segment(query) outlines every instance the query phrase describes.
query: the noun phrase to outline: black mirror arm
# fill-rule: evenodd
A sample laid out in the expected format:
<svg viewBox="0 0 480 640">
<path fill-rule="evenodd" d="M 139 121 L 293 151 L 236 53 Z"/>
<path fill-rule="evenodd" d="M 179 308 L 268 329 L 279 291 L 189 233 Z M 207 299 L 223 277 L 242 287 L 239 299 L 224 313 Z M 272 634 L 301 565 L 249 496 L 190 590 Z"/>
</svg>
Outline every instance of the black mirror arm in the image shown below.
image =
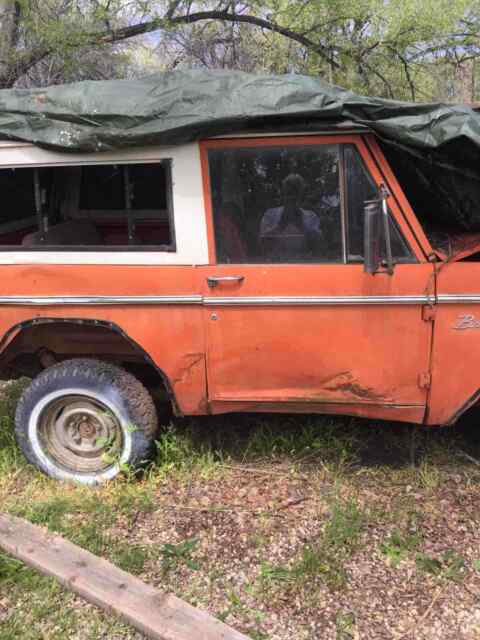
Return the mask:
<svg viewBox="0 0 480 640">
<path fill-rule="evenodd" d="M 380 191 L 382 203 L 382 207 L 384 227 L 384 232 L 386 248 L 387 271 L 391 276 L 393 273 L 393 260 L 392 253 L 390 232 L 389 217 L 387 200 L 390 194 L 390 193 L 383 183 L 380 187 Z"/>
</svg>

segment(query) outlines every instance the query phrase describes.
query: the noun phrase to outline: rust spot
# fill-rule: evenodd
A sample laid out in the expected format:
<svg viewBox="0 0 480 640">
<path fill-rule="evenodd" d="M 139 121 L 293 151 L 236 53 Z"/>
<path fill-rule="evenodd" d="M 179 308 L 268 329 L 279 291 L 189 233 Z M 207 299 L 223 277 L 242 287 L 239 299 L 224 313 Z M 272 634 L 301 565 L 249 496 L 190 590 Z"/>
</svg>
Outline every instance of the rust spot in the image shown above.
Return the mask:
<svg viewBox="0 0 480 640">
<path fill-rule="evenodd" d="M 174 386 L 187 380 L 192 370 L 199 362 L 203 362 L 204 358 L 204 353 L 186 353 L 183 357 L 185 364 L 181 367 L 179 369 L 175 377 L 172 381 Z"/>
<path fill-rule="evenodd" d="M 345 371 L 328 378 L 322 382 L 322 387 L 329 391 L 337 391 L 365 400 L 386 401 L 387 399 L 384 394 L 376 392 L 372 387 L 366 387 L 362 385 L 356 380 L 352 373 L 348 371 Z"/>
</svg>

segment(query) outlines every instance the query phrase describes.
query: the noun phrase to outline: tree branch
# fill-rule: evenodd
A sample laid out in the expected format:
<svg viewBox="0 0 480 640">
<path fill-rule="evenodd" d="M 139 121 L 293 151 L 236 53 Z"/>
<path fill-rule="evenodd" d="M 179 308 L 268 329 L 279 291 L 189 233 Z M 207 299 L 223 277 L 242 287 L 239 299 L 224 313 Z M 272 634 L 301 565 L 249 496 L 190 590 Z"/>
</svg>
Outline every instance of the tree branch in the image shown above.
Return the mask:
<svg viewBox="0 0 480 640">
<path fill-rule="evenodd" d="M 117 29 L 111 32 L 91 33 L 90 44 L 111 44 L 166 28 L 173 25 L 190 24 L 206 20 L 215 20 L 229 22 L 250 24 L 282 35 L 297 42 L 318 54 L 333 67 L 340 68 L 339 64 L 333 59 L 333 52 L 327 48 L 301 34 L 259 17 L 216 10 L 218 11 L 204 11 L 165 19 L 161 18 Z"/>
</svg>

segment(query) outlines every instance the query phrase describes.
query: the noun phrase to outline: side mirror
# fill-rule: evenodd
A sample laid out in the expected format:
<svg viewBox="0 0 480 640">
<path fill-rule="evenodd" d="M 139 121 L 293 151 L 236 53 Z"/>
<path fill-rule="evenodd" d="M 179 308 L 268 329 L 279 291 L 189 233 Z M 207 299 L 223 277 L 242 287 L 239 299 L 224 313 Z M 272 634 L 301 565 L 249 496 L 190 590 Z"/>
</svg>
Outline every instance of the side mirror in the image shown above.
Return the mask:
<svg viewBox="0 0 480 640">
<path fill-rule="evenodd" d="M 365 201 L 364 214 L 364 271 L 372 275 L 379 271 L 381 264 L 381 217 L 382 213 L 381 204 L 381 200 Z"/>
<path fill-rule="evenodd" d="M 390 233 L 390 224 L 387 201 L 388 196 L 388 192 L 384 185 L 380 185 L 380 199 L 365 202 L 364 215 L 364 271 L 373 275 L 381 270 L 380 268 L 385 262 L 382 258 L 382 237 L 385 241 L 386 271 L 389 275 L 393 275 L 393 263 Z"/>
</svg>

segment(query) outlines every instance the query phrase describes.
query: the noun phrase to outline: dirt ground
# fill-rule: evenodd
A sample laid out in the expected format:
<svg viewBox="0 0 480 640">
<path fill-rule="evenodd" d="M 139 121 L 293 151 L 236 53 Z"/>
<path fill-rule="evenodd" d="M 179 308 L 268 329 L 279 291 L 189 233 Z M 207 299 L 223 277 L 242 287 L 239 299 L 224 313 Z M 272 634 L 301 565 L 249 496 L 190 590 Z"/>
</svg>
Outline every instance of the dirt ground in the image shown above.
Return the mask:
<svg viewBox="0 0 480 640">
<path fill-rule="evenodd" d="M 472 640 L 480 638 L 480 440 L 475 415 L 454 430 L 422 430 L 403 425 L 307 416 L 234 416 L 174 422 L 159 435 L 156 461 L 141 478 L 128 476 L 96 490 L 58 484 L 42 477 L 24 463 L 11 439 L 7 405 L 0 459 L 0 497 L 3 509 L 47 527 L 136 574 L 149 583 L 172 592 L 209 612 L 256 640 L 336 640 L 359 639 Z M 53 639 L 61 638 L 127 640 L 142 636 L 7 556 L 0 554 L 0 638 Z"/>
</svg>

